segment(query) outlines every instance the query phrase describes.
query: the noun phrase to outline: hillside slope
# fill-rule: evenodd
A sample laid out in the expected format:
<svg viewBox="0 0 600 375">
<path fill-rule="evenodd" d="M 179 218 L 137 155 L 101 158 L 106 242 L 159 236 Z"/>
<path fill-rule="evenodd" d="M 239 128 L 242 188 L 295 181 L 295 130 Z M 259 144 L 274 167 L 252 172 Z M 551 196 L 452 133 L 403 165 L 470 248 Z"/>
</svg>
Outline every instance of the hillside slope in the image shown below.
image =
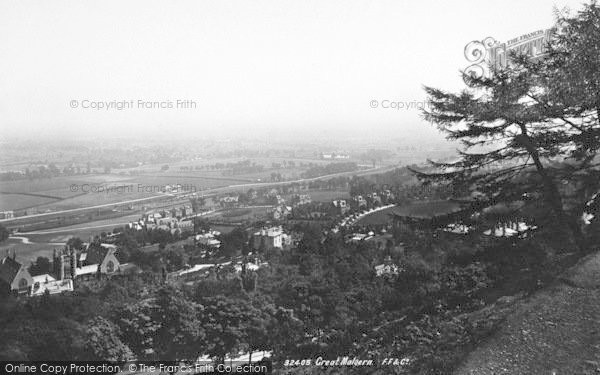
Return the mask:
<svg viewBox="0 0 600 375">
<path fill-rule="evenodd" d="M 559 282 L 517 303 L 513 312 L 509 314 L 499 330 L 478 348 L 469 354 L 461 366 L 455 371 L 455 375 L 542 374 L 564 375 L 579 374 L 600 374 L 600 253 L 595 253 L 584 258 L 560 277 Z"/>
</svg>

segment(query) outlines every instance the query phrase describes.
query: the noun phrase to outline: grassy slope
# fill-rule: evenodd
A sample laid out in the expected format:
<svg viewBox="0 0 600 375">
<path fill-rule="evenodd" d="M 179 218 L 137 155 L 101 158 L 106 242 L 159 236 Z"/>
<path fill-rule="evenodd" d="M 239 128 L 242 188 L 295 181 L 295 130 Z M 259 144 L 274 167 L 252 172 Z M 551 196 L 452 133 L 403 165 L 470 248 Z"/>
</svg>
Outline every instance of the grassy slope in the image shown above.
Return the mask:
<svg viewBox="0 0 600 375">
<path fill-rule="evenodd" d="M 480 375 L 505 374 L 600 374 L 600 252 L 585 258 L 564 274 L 560 282 L 545 289 L 518 303 L 497 332 L 481 346 L 469 354 L 455 374 L 459 375 L 476 374 Z"/>
</svg>

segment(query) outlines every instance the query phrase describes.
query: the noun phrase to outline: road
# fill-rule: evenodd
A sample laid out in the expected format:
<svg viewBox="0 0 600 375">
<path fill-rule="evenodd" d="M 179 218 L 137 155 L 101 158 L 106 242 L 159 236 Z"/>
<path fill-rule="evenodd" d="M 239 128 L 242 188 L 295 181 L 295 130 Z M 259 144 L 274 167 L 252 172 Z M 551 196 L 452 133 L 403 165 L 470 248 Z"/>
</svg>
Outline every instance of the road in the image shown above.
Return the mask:
<svg viewBox="0 0 600 375">
<path fill-rule="evenodd" d="M 35 242 L 31 241 L 28 237 L 20 236 L 10 236 L 10 239 L 14 239 L 19 240 L 24 244 L 35 244 Z M 64 243 L 59 243 L 49 242 L 48 245 L 64 245 Z"/>
<path fill-rule="evenodd" d="M 361 176 L 376 173 L 383 173 L 399 167 L 395 165 L 375 168 L 362 171 L 344 172 L 332 174 L 311 178 L 288 181 L 256 183 L 238 184 L 209 189 L 202 191 L 203 196 L 214 195 L 227 190 L 232 189 L 264 187 L 279 186 L 297 183 L 303 183 L 343 176 L 352 175 Z M 7 219 L 1 219 L 0 222 L 16 222 L 33 218 L 40 218 L 55 215 L 70 214 L 103 208 L 113 207 L 128 204 L 167 198 L 168 197 L 182 196 L 191 193 L 187 192 L 169 194 L 165 193 L 157 196 L 134 199 L 106 204 L 78 208 L 30 215 Z"/>
</svg>

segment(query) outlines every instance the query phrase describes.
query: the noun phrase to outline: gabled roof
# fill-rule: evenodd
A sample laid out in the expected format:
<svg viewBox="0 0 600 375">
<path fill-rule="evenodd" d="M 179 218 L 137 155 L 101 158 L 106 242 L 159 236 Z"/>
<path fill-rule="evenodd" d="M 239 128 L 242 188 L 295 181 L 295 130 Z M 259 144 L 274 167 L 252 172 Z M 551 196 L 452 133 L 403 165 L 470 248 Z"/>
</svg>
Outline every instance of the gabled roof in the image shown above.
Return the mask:
<svg viewBox="0 0 600 375">
<path fill-rule="evenodd" d="M 0 280 L 1 280 L 9 284 L 13 282 L 22 265 L 18 262 L 12 258 L 7 255 L 0 263 Z"/>
<path fill-rule="evenodd" d="M 85 262 L 84 260 L 85 265 L 101 264 L 104 260 L 108 253 L 110 249 L 104 246 L 93 246 L 88 249 L 86 253 Z"/>
<path fill-rule="evenodd" d="M 98 264 L 91 264 L 93 265 L 89 265 L 77 268 L 76 271 L 76 276 L 84 275 L 89 274 L 93 274 L 97 273 L 98 269 Z"/>
</svg>

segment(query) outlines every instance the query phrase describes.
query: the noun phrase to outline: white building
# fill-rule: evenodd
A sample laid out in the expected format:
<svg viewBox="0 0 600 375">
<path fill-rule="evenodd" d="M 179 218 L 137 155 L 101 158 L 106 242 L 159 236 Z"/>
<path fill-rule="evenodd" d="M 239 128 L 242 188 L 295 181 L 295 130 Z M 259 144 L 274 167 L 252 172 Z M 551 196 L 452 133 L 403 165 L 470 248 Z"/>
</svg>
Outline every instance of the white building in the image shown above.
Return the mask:
<svg viewBox="0 0 600 375">
<path fill-rule="evenodd" d="M 381 277 L 379 276 L 390 275 L 394 276 L 399 274 L 400 269 L 399 268 L 396 264 L 393 264 L 390 256 L 387 256 L 383 264 L 377 265 L 375 267 L 376 276 Z"/>
<path fill-rule="evenodd" d="M 288 242 L 289 235 L 288 237 L 283 231 L 282 227 L 278 227 L 265 228 L 258 231 L 253 234 L 253 249 L 256 250 L 260 249 L 261 247 L 265 249 L 271 249 L 275 248 L 282 249 L 284 244 Z"/>
<path fill-rule="evenodd" d="M 220 233 L 216 231 L 212 231 L 205 233 L 201 234 L 197 234 L 195 238 L 196 242 L 202 245 L 218 249 L 221 245 L 221 241 L 220 241 L 214 237 L 219 235 Z"/>
<path fill-rule="evenodd" d="M 49 274 L 43 274 L 45 275 L 33 276 L 33 284 L 31 290 L 31 296 L 37 296 L 45 294 L 47 292 L 50 294 L 57 294 L 68 291 L 73 291 L 73 280 L 69 279 L 57 280 Z"/>
</svg>

